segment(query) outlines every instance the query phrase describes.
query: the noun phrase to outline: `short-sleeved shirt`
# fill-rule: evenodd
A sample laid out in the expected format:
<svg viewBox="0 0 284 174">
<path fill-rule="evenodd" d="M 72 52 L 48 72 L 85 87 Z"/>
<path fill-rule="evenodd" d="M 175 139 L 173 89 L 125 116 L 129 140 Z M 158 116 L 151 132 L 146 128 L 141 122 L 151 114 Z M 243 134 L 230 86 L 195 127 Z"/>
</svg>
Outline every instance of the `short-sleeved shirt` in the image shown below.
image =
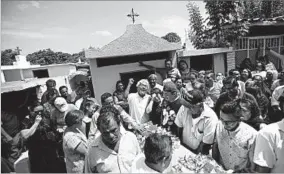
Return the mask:
<svg viewBox="0 0 284 174">
<path fill-rule="evenodd" d="M 113 150 L 110 149 L 103 143 L 101 135 L 96 139 L 93 141 L 86 157 L 85 164 L 85 173 L 93 173 L 97 171 L 97 172 L 102 173 L 129 173 L 131 169 L 132 164 L 135 158 L 139 155 L 140 151 L 140 147 L 138 141 L 136 137 L 133 133 L 123 130 L 125 129 L 120 129 L 121 133 L 121 138 L 119 144 L 118 153 L 117 153 Z"/>
<path fill-rule="evenodd" d="M 278 79 L 274 81 L 271 87 L 272 92 L 273 91 L 278 87 L 284 85 L 284 83 L 281 84 L 280 79 Z"/>
<path fill-rule="evenodd" d="M 251 164 L 252 160 L 252 155 L 254 148 L 255 139 L 257 135 L 257 131 L 250 126 L 245 123 L 241 122 L 236 130 L 232 131 L 229 131 L 225 129 L 221 121 L 219 121 L 219 122 L 216 129 L 216 140 L 220 154 L 220 161 L 226 170 L 241 170 L 247 168 Z"/>
<path fill-rule="evenodd" d="M 180 111 L 179 111 L 175 120 L 175 123 L 178 127 L 183 128 L 182 136 L 182 140 L 184 144 L 185 144 L 190 148 L 194 150 L 196 150 L 201 142 L 208 144 L 213 144 L 214 140 L 216 126 L 218 122 L 218 120 L 217 116 L 213 110 L 208 106 L 204 103 L 204 110 L 198 118 L 193 119 L 189 109 L 183 106 L 181 106 Z"/>
<path fill-rule="evenodd" d="M 256 144 L 254 153 L 254 157 L 253 159 L 254 163 L 262 167 L 272 168 L 271 169 L 271 173 L 283 173 L 284 171 L 284 119 L 282 119 L 282 120 L 276 123 L 271 124 L 260 130 L 256 139 Z"/>
<path fill-rule="evenodd" d="M 76 148 L 81 144 L 82 144 L 87 148 L 88 148 L 87 143 L 87 139 L 84 133 L 83 133 L 78 129 L 75 131 L 72 130 L 68 128 L 66 128 L 63 137 L 63 148 L 65 156 L 66 161 L 66 165 L 67 173 L 83 173 L 84 169 L 84 167 L 85 155 L 79 154 L 81 153 L 76 152 Z"/>
<path fill-rule="evenodd" d="M 149 116 L 146 112 L 146 108 L 150 100 L 150 95 L 147 94 L 143 97 L 139 96 L 139 94 L 137 93 L 132 93 L 128 95 L 128 100 L 130 112 L 131 117 L 137 122 L 135 123 L 142 124 L 149 121 Z"/>
<path fill-rule="evenodd" d="M 159 173 L 159 172 L 154 170 L 148 166 L 146 165 L 145 160 L 146 159 L 144 154 L 141 153 L 134 161 L 132 166 L 131 168 L 131 172 L 129 173 Z M 169 171 L 169 170 L 171 166 L 169 166 L 168 169 L 167 169 L 162 173 L 168 173 L 165 171 Z"/>
</svg>

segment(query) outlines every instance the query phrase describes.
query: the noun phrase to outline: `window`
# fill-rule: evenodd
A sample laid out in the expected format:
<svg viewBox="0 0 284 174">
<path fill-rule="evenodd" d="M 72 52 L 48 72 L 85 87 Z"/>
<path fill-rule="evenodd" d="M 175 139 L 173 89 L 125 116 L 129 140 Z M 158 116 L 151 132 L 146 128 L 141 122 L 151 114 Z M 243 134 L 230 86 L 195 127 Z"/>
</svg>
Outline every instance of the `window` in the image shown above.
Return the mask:
<svg viewBox="0 0 284 174">
<path fill-rule="evenodd" d="M 49 74 L 47 69 L 43 69 L 39 70 L 33 70 L 34 77 L 39 78 L 45 78 L 49 77 Z"/>
</svg>

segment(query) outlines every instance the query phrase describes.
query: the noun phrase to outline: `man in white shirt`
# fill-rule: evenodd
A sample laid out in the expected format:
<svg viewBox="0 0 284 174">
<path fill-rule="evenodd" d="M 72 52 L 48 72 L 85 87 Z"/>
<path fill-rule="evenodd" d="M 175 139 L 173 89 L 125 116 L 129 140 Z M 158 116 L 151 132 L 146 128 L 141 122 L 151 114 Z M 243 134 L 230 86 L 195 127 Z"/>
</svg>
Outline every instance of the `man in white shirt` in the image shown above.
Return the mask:
<svg viewBox="0 0 284 174">
<path fill-rule="evenodd" d="M 253 161 L 256 165 L 256 172 L 261 173 L 283 173 L 284 171 L 284 118 L 282 118 L 282 120 L 278 122 L 269 125 L 262 129 L 258 134 L 257 139 L 256 137 L 256 142 Z M 280 106 L 283 116 L 284 114 L 284 96 L 281 96 L 279 100 L 280 102 Z"/>
<path fill-rule="evenodd" d="M 171 170 L 172 150 L 172 141 L 170 137 L 166 135 L 162 135 L 157 133 L 154 133 L 147 137 L 145 141 L 144 150 L 144 154 L 139 155 L 135 161 L 134 162 L 131 168 L 131 173 L 165 173 L 170 171 Z"/>
<path fill-rule="evenodd" d="M 213 144 L 214 140 L 215 131 L 218 120 L 217 116 L 213 110 L 209 106 L 204 103 L 204 97 L 201 91 L 197 90 L 189 91 L 191 98 L 187 98 L 189 106 L 186 107 L 183 105 L 180 110 L 181 110 L 177 115 L 175 120 L 175 124 L 179 127 L 178 132 L 180 138 L 182 143 L 189 149 L 195 153 L 209 154 L 209 150 L 211 149 L 211 145 Z"/>
<path fill-rule="evenodd" d="M 137 139 L 135 135 L 131 132 L 125 130 L 121 127 L 121 123 L 119 117 L 117 113 L 109 112 L 105 112 L 100 114 L 97 121 L 97 126 L 101 134 L 91 143 L 90 148 L 87 154 L 85 161 L 85 173 L 129 173 L 133 162 L 137 157 L 140 152 L 140 147 Z"/>
<path fill-rule="evenodd" d="M 149 92 L 150 88 L 148 81 L 145 79 L 143 79 L 139 81 L 136 86 L 137 88 L 137 93 L 132 93 L 128 95 L 128 99 L 130 114 L 132 118 L 137 122 L 135 123 L 141 124 L 145 123 L 149 121 L 149 116 L 146 112 L 146 109 L 150 101 L 151 97 L 149 94 L 146 94 Z"/>
<path fill-rule="evenodd" d="M 253 128 L 245 123 L 241 121 L 242 114 L 241 109 L 239 102 L 235 100 L 236 101 L 231 101 L 226 103 L 221 107 L 220 116 L 220 121 L 217 125 L 215 138 L 215 142 L 213 146 L 212 153 L 213 158 L 225 168 L 225 170 L 232 170 L 237 173 L 247 172 L 252 173 L 255 166 L 252 161 L 253 157 L 254 145 L 255 139 L 257 135 L 257 131 Z"/>
</svg>

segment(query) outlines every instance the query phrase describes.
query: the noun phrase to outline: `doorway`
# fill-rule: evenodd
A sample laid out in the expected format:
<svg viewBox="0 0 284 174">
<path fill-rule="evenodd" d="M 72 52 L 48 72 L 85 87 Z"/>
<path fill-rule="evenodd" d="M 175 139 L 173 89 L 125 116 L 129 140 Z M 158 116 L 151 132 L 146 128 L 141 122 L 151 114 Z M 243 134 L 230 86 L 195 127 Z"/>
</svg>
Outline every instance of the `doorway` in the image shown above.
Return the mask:
<svg viewBox="0 0 284 174">
<path fill-rule="evenodd" d="M 131 78 L 135 79 L 134 80 L 134 84 L 133 84 L 130 89 L 130 93 L 136 93 L 137 91 L 136 85 L 139 80 L 143 79 L 147 79 L 149 75 L 154 74 L 155 74 L 155 72 L 151 70 L 142 70 L 140 71 L 136 71 L 124 73 L 120 73 L 121 80 L 123 84 L 124 84 L 126 88 L 128 84 L 128 80 Z"/>
<path fill-rule="evenodd" d="M 198 71 L 205 70 L 205 71 L 208 70 L 214 70 L 213 61 L 213 55 L 203 55 L 199 56 L 194 56 L 190 57 L 190 64 L 191 68 Z"/>
</svg>

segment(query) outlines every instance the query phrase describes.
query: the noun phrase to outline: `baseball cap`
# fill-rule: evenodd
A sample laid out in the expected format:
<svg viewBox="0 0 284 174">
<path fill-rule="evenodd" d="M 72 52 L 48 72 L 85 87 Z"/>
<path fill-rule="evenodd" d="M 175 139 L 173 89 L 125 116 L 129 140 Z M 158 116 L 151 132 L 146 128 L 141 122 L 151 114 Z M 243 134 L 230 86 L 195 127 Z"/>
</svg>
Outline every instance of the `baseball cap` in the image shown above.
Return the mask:
<svg viewBox="0 0 284 174">
<path fill-rule="evenodd" d="M 54 104 L 57 109 L 61 112 L 66 112 L 68 108 L 68 105 L 65 99 L 61 97 L 59 97 L 55 99 Z"/>
</svg>

